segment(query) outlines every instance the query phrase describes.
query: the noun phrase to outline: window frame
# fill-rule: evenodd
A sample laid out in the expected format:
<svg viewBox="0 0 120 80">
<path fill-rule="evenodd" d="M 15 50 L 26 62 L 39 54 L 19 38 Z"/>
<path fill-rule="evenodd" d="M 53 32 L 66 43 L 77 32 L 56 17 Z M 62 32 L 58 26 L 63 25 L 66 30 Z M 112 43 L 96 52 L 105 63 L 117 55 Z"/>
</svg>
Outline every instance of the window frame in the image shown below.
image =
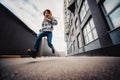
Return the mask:
<svg viewBox="0 0 120 80">
<path fill-rule="evenodd" d="M 113 12 L 114 14 L 114 11 L 118 9 L 120 5 L 120 3 L 117 5 L 108 13 L 107 12 L 105 8 L 103 2 L 104 4 L 105 0 L 101 2 L 100 6 L 106 19 L 109 26 L 110 30 L 113 30 L 120 27 L 120 26 L 116 27 L 115 28 L 114 24 L 110 18 L 110 16 Z"/>
<path fill-rule="evenodd" d="M 96 30 L 95 25 L 93 26 L 95 27 L 91 27 L 91 22 L 91 20 L 93 20 L 91 17 L 86 23 L 83 28 L 82 30 L 84 39 L 84 44 L 86 45 L 99 38 L 98 37 L 97 30 L 96 33 L 97 37 L 95 37 L 95 35 L 93 31 Z M 89 29 L 90 29 L 88 33 L 87 28 L 88 27 L 90 27 Z M 94 24 L 94 21 L 93 22 Z M 90 38 L 90 36 L 91 36 L 91 37 Z"/>
<path fill-rule="evenodd" d="M 89 6 L 87 1 L 87 3 L 88 7 L 86 11 L 86 4 L 84 3 L 88 0 L 83 0 L 79 13 L 80 19 L 80 20 L 82 23 L 86 15 L 89 10 Z M 81 16 L 82 14 L 82 18 Z"/>
</svg>

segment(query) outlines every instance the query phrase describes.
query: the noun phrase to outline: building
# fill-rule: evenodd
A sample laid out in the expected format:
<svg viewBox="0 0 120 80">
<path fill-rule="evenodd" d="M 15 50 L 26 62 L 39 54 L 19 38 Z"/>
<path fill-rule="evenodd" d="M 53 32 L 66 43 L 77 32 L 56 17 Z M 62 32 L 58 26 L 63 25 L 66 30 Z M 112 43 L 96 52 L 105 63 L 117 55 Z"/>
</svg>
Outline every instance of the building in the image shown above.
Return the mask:
<svg viewBox="0 0 120 80">
<path fill-rule="evenodd" d="M 119 55 L 120 51 L 119 49 L 120 47 L 120 13 L 120 0 L 64 0 L 64 14 L 65 32 L 65 40 L 67 43 L 67 51 L 68 55 L 81 55 L 95 53 L 95 55 L 100 55 L 104 54 L 109 55 Z"/>
</svg>

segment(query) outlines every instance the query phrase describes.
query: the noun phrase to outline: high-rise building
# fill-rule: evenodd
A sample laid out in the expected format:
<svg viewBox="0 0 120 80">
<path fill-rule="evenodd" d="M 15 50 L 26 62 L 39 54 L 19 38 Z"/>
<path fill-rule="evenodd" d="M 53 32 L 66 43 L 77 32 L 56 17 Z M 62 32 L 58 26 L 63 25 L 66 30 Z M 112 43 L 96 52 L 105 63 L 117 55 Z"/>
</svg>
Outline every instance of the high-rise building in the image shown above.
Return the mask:
<svg viewBox="0 0 120 80">
<path fill-rule="evenodd" d="M 109 54 L 110 53 L 111 55 L 111 51 L 109 50 L 116 50 L 119 48 L 120 48 L 120 11 L 120 0 L 64 0 L 64 13 L 65 31 L 65 40 L 67 44 L 67 51 L 68 55 L 72 55 L 89 52 L 90 53 L 91 51 L 95 53 L 99 53 L 100 52 Z M 118 51 L 119 53 L 120 51 L 120 50 Z"/>
</svg>

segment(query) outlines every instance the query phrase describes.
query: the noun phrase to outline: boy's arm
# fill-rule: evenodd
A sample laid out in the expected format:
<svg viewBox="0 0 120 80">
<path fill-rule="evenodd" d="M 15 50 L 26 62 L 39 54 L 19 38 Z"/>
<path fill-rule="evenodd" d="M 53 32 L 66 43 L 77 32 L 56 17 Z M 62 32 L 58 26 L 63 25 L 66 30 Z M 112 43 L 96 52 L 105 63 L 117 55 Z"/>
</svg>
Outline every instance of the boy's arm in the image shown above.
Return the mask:
<svg viewBox="0 0 120 80">
<path fill-rule="evenodd" d="M 49 18 L 45 19 L 52 24 L 55 25 L 59 24 L 58 23 L 56 19 L 52 17 L 51 19 L 47 19 Z"/>
<path fill-rule="evenodd" d="M 55 25 L 59 24 L 58 23 L 56 19 L 54 17 L 52 20 L 52 24 Z"/>
</svg>

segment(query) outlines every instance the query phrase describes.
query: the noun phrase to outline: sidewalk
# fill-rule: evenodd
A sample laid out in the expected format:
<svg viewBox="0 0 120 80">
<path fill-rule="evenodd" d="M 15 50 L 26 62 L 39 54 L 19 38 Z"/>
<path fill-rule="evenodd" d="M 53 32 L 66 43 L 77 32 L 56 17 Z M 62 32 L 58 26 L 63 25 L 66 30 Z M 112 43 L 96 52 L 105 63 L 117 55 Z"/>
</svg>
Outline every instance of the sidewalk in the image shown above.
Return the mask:
<svg viewBox="0 0 120 80">
<path fill-rule="evenodd" d="M 0 69 L 1 73 L 0 76 L 0 80 L 120 80 L 119 75 L 120 77 L 120 57 L 44 57 L 40 58 L 40 57 L 35 59 L 29 58 L 14 58 L 4 59 L 0 59 Z"/>
</svg>

